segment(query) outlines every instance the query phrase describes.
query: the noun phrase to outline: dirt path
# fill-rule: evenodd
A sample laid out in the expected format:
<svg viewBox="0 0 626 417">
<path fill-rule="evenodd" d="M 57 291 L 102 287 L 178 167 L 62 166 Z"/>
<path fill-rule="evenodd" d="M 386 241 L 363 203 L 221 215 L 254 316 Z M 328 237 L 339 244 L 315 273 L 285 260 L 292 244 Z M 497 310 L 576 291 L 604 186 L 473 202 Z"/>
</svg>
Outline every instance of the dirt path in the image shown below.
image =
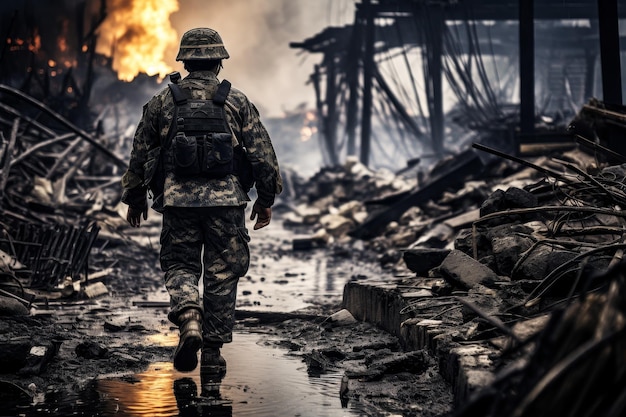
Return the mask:
<svg viewBox="0 0 626 417">
<path fill-rule="evenodd" d="M 420 352 L 408 355 L 401 351 L 395 338 L 365 323 L 342 325 L 333 324 L 326 318 L 340 309 L 343 286 L 352 276 L 362 278 L 381 273 L 372 257 L 349 248 L 319 249 L 307 252 L 294 252 L 291 247 L 294 231 L 283 229 L 278 221 L 275 226 L 253 236 L 250 273 L 241 281 L 238 293 L 238 329 L 254 329 L 265 342 L 302 358 L 309 373 L 340 372 L 346 376 L 347 388 L 344 400 L 361 402 L 376 415 L 431 416 L 441 415 L 450 409 L 451 399 L 448 388 L 439 375 L 435 361 Z M 115 274 L 105 281 L 110 293 L 92 300 L 66 299 L 50 302 L 27 317 L 0 319 L 0 337 L 2 341 L 27 341 L 40 347 L 58 348 L 58 352 L 39 374 L 35 361 L 30 374 L 6 373 L 0 376 L 5 392 L 13 399 L 23 395 L 22 406 L 39 401 L 39 409 L 49 407 L 50 398 L 83 395 L 96 378 L 132 378 L 135 373 L 143 371 L 151 362 L 169 362 L 178 331 L 167 322 L 167 296 L 160 283 L 161 276 L 155 251 L 132 242 L 108 249 L 97 255 L 120 260 Z"/>
</svg>

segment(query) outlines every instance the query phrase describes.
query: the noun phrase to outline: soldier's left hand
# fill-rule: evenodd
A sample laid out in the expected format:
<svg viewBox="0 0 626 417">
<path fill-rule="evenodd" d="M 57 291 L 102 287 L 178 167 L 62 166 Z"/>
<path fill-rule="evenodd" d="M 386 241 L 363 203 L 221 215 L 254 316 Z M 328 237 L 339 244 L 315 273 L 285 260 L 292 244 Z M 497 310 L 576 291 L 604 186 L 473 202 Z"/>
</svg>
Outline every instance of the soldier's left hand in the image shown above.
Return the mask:
<svg viewBox="0 0 626 417">
<path fill-rule="evenodd" d="M 250 218 L 251 221 L 257 218 L 257 220 L 253 228 L 255 231 L 266 226 L 270 223 L 271 219 L 271 208 L 262 207 L 258 202 L 255 202 L 252 208 L 252 212 Z"/>
</svg>

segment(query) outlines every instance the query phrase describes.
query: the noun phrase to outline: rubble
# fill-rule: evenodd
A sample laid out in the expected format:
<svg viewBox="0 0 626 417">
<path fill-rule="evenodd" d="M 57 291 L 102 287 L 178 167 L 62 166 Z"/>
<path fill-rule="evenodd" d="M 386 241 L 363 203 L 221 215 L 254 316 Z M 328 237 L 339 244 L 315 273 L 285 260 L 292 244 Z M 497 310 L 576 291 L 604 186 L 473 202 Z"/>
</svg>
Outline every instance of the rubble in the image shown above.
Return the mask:
<svg viewBox="0 0 626 417">
<path fill-rule="evenodd" d="M 398 336 L 405 350 L 426 350 L 440 359 L 440 372 L 453 387 L 456 416 L 545 415 L 584 415 L 596 404 L 605 415 L 618 415 L 623 409 L 619 389 L 611 389 L 605 381 L 621 381 L 623 369 L 613 358 L 623 342 L 621 297 L 623 292 L 623 240 L 626 164 L 600 142 L 591 148 L 587 143 L 564 153 L 521 158 L 475 143 L 474 149 L 492 155 L 481 162 L 481 171 L 470 170 L 463 175 L 465 187 L 459 186 L 460 166 L 477 158 L 461 154 L 459 160 L 407 191 L 394 192 L 386 188 L 369 193 L 364 205 L 368 219 L 340 230 L 329 222 L 318 221 L 312 228 L 332 234 L 333 242 L 350 242 L 342 233 L 363 239 L 365 248 L 379 254 L 379 262 L 398 277 L 376 282 L 354 280 L 345 285 L 343 306 L 358 320 L 366 320 Z M 362 189 L 353 186 L 354 195 L 347 194 L 345 185 L 337 196 L 330 198 L 313 185 L 307 197 L 320 213 L 320 220 L 334 211 L 338 201 L 362 201 Z M 595 119 L 595 127 L 616 124 L 612 129 L 622 129 L 623 116 L 612 111 L 607 121 Z M 591 110 L 586 106 L 577 122 L 589 112 L 605 114 L 604 108 Z M 573 401 L 583 388 L 584 400 Z M 351 178 L 346 167 L 344 175 L 339 182 Z M 558 402 L 570 405 L 564 412 Z M 583 382 L 583 378 L 593 378 L 593 384 Z"/>
<path fill-rule="evenodd" d="M 375 380 L 400 370 L 418 375 L 436 369 L 452 388 L 457 416 L 554 415 L 563 403 L 571 404 L 567 415 L 591 414 L 594 397 L 607 416 L 621 412 L 623 400 L 607 381 L 618 386 L 624 381 L 619 350 L 623 341 L 623 242 L 626 168 L 620 155 L 586 138 L 601 135 L 605 129 L 622 129 L 623 116 L 592 101 L 576 120 L 579 147 L 565 153 L 522 158 L 479 144 L 437 164 L 428 173 L 373 171 L 349 156 L 343 166 L 322 169 L 305 182 L 287 168 L 284 174 L 291 199 L 277 200 L 285 226 L 301 233 L 292 242 L 292 250 L 330 249 L 329 254 L 371 261 L 373 256 L 391 275 L 370 279 L 353 278 L 345 287 L 342 308 L 317 327 L 338 332 L 367 321 L 388 331 L 400 341 L 370 348 L 388 350 L 361 356 L 358 347 L 348 354 L 320 347 L 303 353 L 310 375 L 347 365 L 342 401 L 358 395 L 355 379 Z M 131 277 L 142 274 L 142 261 L 152 268 L 157 254 L 116 253 L 116 259 L 106 260 L 107 251 L 141 239 L 122 226 L 117 185 L 122 166 L 120 143 L 111 143 L 101 130 L 84 131 L 37 100 L 11 88 L 0 85 L 0 121 L 11 133 L 0 137 L 0 207 L 1 211 L 0 264 L 3 315 L 25 316 L 37 297 L 47 304 L 56 297 L 92 299 L 119 291 L 142 292 Z M 51 341 L 15 341 L 19 346 L 3 346 L 3 352 L 32 352 L 12 364 L 24 373 L 41 373 L 58 347 Z M 320 316 L 253 312 L 247 318 L 273 323 L 290 319 L 311 320 Z M 86 343 L 76 345 L 76 354 L 82 358 L 106 358 L 106 346 Z M 116 285 L 105 277 L 119 273 L 119 263 L 126 263 L 128 279 Z M 106 320 L 105 330 L 115 332 L 130 328 Z M 118 351 L 116 359 L 140 364 L 140 360 Z M 584 395 L 572 394 L 574 386 L 584 386 Z"/>
</svg>

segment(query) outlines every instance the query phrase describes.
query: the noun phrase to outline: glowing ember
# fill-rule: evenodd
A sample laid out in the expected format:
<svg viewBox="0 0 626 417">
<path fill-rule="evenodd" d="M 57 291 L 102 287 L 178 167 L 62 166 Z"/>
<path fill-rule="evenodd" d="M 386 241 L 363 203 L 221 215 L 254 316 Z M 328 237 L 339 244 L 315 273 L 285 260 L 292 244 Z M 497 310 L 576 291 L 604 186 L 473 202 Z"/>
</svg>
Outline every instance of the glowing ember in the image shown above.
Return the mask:
<svg viewBox="0 0 626 417">
<path fill-rule="evenodd" d="M 100 53 L 113 56 L 113 67 L 117 72 L 120 79 L 130 81 L 141 72 L 150 75 L 158 75 L 162 78 L 173 70 L 164 60 L 167 52 L 178 44 L 178 35 L 171 25 L 169 18 L 171 14 L 179 9 L 178 0 L 108 0 L 108 6 L 109 10 L 107 18 L 100 28 L 100 37 L 97 49 Z"/>
<path fill-rule="evenodd" d="M 37 53 L 41 47 L 41 38 L 39 34 L 37 29 L 34 29 L 33 37 L 26 40 L 18 38 L 7 38 L 6 42 L 10 51 L 18 51 L 26 49 L 32 52 Z"/>
<path fill-rule="evenodd" d="M 316 118 L 316 114 L 312 111 L 308 111 L 305 116 L 304 124 L 300 131 L 301 141 L 305 142 L 311 139 L 311 137 L 318 131 L 316 124 L 317 123 Z"/>
</svg>

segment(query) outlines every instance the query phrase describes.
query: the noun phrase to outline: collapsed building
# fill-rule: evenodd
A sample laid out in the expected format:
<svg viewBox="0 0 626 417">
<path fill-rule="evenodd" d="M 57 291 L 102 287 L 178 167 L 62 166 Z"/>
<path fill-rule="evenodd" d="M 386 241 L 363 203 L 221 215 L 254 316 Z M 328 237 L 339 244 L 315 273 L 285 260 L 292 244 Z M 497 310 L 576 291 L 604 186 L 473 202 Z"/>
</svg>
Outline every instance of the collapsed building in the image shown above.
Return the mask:
<svg viewBox="0 0 626 417">
<path fill-rule="evenodd" d="M 332 28 L 293 46 L 324 56 L 311 78 L 316 86 L 325 149 L 331 162 L 347 154 L 345 170 L 351 182 L 340 190 L 379 179 L 357 163 L 369 164 L 372 144 L 380 137 L 371 127 L 375 112 L 393 121 L 404 132 L 394 139 L 398 149 L 404 135 L 413 137 L 413 144 L 438 156 L 433 168 L 409 191 L 391 187 L 377 197 L 358 201 L 312 192 L 326 208 L 301 213 L 298 220 L 318 226 L 308 246 L 349 236 L 365 240 L 381 254 L 380 262 L 394 269 L 408 268 L 416 275 L 374 284 L 350 282 L 344 292 L 344 306 L 358 319 L 371 321 L 399 336 L 409 350 L 426 350 L 439 359 L 440 371 L 454 388 L 456 416 L 619 415 L 623 413 L 623 319 L 622 204 L 618 202 L 624 191 L 623 114 L 617 2 L 518 3 L 462 2 L 359 2 L 353 26 Z M 427 117 L 421 111 L 418 94 L 409 102 L 404 91 L 382 74 L 395 50 L 409 68 L 411 47 L 422 53 Z M 519 75 L 519 105 L 510 108 L 511 91 L 498 75 L 497 56 L 512 60 Z M 458 107 L 448 115 L 443 114 L 443 76 L 458 98 Z M 600 60 L 603 101 L 595 99 L 598 75 L 595 67 Z M 541 91 L 543 104 L 537 112 L 535 91 Z M 562 19 L 588 19 L 582 26 Z M 376 93 L 385 98 L 373 105 L 372 95 Z"/>
<path fill-rule="evenodd" d="M 294 251 L 345 245 L 377 253 L 380 264 L 405 276 L 383 283 L 348 282 L 342 304 L 358 319 L 370 321 L 400 337 L 406 350 L 425 350 L 439 359 L 439 369 L 453 387 L 458 415 L 620 415 L 624 409 L 623 396 L 623 250 L 624 159 L 623 154 L 624 119 L 619 66 L 606 67 L 620 60 L 612 30 L 601 6 L 599 18 L 573 25 L 561 19 L 584 19 L 598 15 L 597 5 L 586 2 L 554 2 L 507 4 L 500 2 L 400 2 L 379 0 L 358 2 L 354 26 L 330 29 L 293 47 L 324 54 L 312 77 L 317 93 L 318 136 L 327 166 L 307 180 L 286 169 L 285 226 L 314 230 L 307 238 L 292 241 Z M 81 29 L 74 51 L 81 51 L 66 69 L 51 68 L 49 54 L 40 54 L 36 42 L 53 38 L 43 31 L 10 38 L 2 57 L 0 179 L 1 249 L 6 256 L 2 292 L 28 306 L 37 299 L 18 287 L 72 292 L 79 281 L 86 296 L 98 296 L 100 287 L 89 287 L 99 271 L 114 268 L 112 261 L 88 261 L 95 246 L 101 254 L 120 237 L 113 232 L 120 227 L 117 186 L 129 137 L 122 113 L 115 110 L 116 92 L 129 87 L 145 92 L 156 84 L 156 77 L 141 76 L 131 87 L 119 83 L 107 59 L 89 47 L 102 15 Z M 410 51 L 418 51 L 426 92 L 393 91 L 418 85 L 415 74 L 406 74 L 414 83 L 403 85 L 384 76 L 396 54 L 412 68 Z M 449 113 L 444 112 L 444 76 L 459 101 Z M 497 87 L 485 62 L 487 50 L 503 78 Z M 96 111 L 86 105 L 95 88 L 105 93 Z M 589 98 L 599 95 L 597 61 L 602 61 L 603 101 Z M 540 83 L 542 111 L 535 110 L 535 77 Z M 391 149 L 390 162 L 377 158 L 375 150 Z M 109 111 L 117 115 L 113 128 L 102 121 Z M 374 123 L 374 114 L 387 121 L 387 125 Z M 412 111 L 401 100 L 411 96 Z M 519 54 L 510 54 L 512 45 L 519 46 Z M 19 62 L 31 70 L 14 70 Z M 59 42 L 47 49 L 59 52 Z"/>
</svg>

